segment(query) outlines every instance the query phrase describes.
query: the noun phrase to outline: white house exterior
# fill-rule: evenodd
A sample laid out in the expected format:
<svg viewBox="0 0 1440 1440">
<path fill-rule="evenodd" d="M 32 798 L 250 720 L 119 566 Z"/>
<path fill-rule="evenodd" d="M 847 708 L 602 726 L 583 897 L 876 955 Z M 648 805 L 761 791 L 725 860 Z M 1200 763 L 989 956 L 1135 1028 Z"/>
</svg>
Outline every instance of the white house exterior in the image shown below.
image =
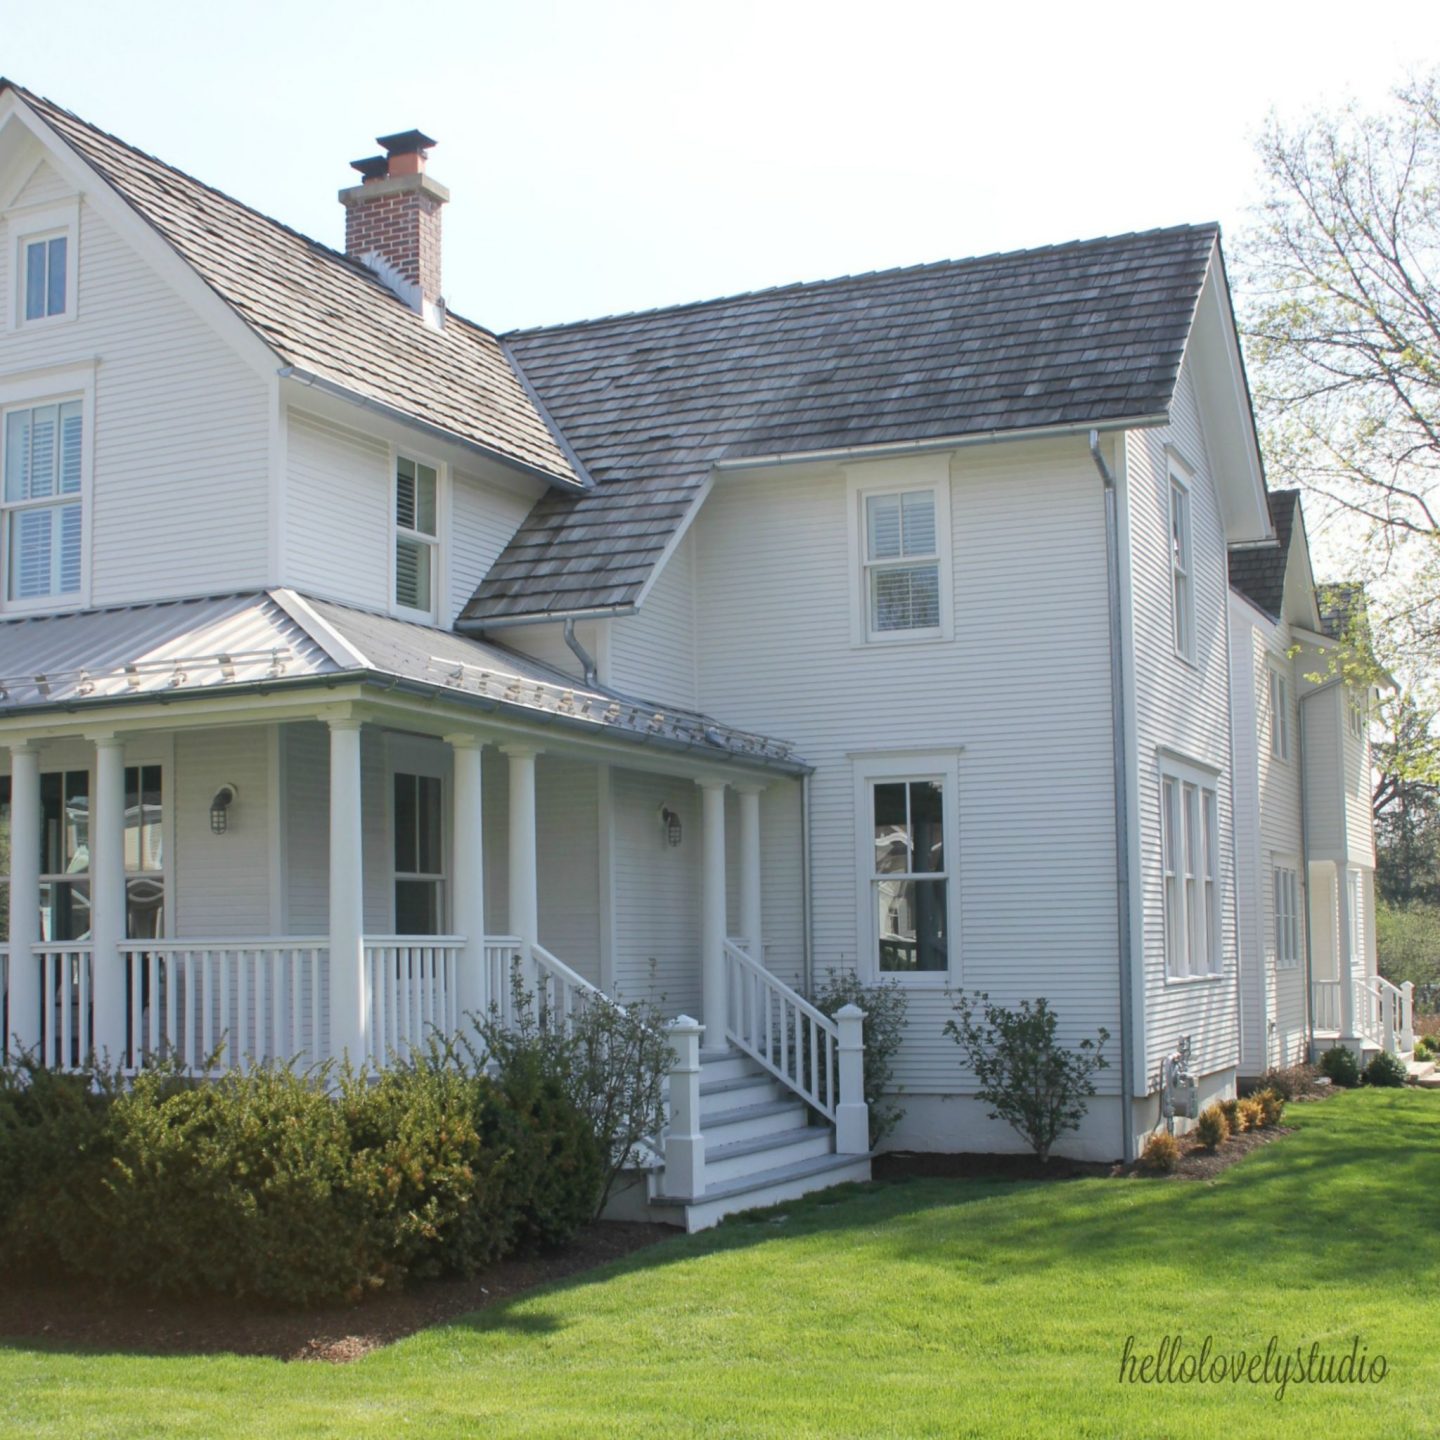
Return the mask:
<svg viewBox="0 0 1440 1440">
<path fill-rule="evenodd" d="M 170 1050 L 198 1068 L 223 1040 L 227 1056 L 387 1056 L 499 996 L 514 958 L 558 999 L 644 996 L 704 1024 L 703 1039 L 681 1024 L 669 1146 L 652 1188 L 701 1225 L 726 1209 L 869 1173 L 851 1033 L 802 1000 L 831 969 L 904 984 L 911 1018 L 897 1073 L 907 1117 L 892 1143 L 956 1151 L 1007 1147 L 943 1027 L 956 989 L 1051 1000 L 1071 1040 L 1108 1028 L 1112 1061 L 1073 1150 L 1097 1158 L 1131 1154 L 1161 1116 L 1164 1063 L 1186 1036 L 1202 1098 L 1301 1045 L 1289 973 L 1259 986 L 1270 856 L 1296 854 L 1289 793 L 1257 760 L 1252 670 L 1286 651 L 1295 618 L 1256 612 L 1226 580 L 1233 546 L 1275 546 L 1215 227 L 1192 227 L 871 276 L 500 338 L 446 311 L 439 283 L 442 188 L 426 172 L 427 136 L 394 135 L 345 192 L 348 255 L 325 249 L 8 83 L 0 91 L 0 391 L 5 433 L 0 580 L 0 805 L 8 820 L 6 1042 L 72 1064 L 92 1045 L 131 1065 Z M 1310 817 L 1310 883 L 1374 867 L 1367 814 L 1315 698 L 1305 762 L 1317 799 Z M 1335 1033 L 1361 1034 L 1339 979 L 1358 963 L 1334 940 Z M 1254 1049 L 1251 990 L 1274 1040 Z M 1354 930 L 1373 970 L 1372 924 Z"/>
</svg>

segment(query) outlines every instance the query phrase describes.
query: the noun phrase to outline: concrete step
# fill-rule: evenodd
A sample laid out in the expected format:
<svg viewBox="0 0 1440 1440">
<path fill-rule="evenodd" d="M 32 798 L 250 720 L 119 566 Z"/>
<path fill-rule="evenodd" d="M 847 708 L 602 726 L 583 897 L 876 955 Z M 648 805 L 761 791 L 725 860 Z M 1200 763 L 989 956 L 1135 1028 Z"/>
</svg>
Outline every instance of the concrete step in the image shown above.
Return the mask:
<svg viewBox="0 0 1440 1440">
<path fill-rule="evenodd" d="M 788 1094 L 778 1082 L 763 1073 L 727 1080 L 707 1080 L 703 1073 L 699 1087 L 701 1128 L 705 1129 L 710 1118 L 725 1111 L 779 1099 Z"/>
<path fill-rule="evenodd" d="M 783 1097 L 715 1112 L 703 1120 L 702 1127 L 708 1150 L 735 1142 L 757 1138 L 803 1127 L 807 1123 L 808 1109 L 804 1103 L 793 1097 Z"/>
<path fill-rule="evenodd" d="M 707 1186 L 725 1183 L 766 1171 L 832 1154 L 834 1147 L 833 1127 L 827 1126 L 805 1126 L 721 1145 L 711 1145 L 707 1136 L 705 1163 Z"/>
<path fill-rule="evenodd" d="M 1407 1063 L 1408 1078 L 1410 1082 L 1422 1085 L 1428 1080 L 1436 1076 L 1436 1065 L 1434 1061 L 1418 1061 L 1411 1058 Z"/>
<path fill-rule="evenodd" d="M 683 1215 L 686 1230 L 690 1233 L 712 1227 L 728 1216 L 775 1205 L 843 1183 L 870 1180 L 870 1159 L 868 1155 L 828 1155 L 755 1173 L 741 1180 L 708 1184 L 704 1195 L 694 1200 L 661 1196 L 650 1203 L 659 1209 L 679 1210 Z"/>
</svg>

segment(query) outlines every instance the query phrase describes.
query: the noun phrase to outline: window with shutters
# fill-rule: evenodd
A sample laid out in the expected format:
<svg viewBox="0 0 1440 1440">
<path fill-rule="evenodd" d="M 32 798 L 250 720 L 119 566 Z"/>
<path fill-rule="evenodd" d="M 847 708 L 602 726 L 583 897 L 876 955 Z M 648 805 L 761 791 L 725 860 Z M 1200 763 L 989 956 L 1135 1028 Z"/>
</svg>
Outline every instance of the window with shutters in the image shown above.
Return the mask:
<svg viewBox="0 0 1440 1440">
<path fill-rule="evenodd" d="M 39 608 L 60 599 L 79 604 L 84 586 L 85 538 L 85 406 L 80 397 L 7 409 L 4 414 L 3 483 L 0 487 L 0 542 L 3 546 L 4 597 L 7 608 Z"/>
<path fill-rule="evenodd" d="M 435 614 L 439 548 L 438 512 L 439 504 L 439 480 L 437 467 L 401 455 L 396 462 L 394 497 L 395 530 L 393 602 L 397 610 L 433 620 Z"/>
</svg>

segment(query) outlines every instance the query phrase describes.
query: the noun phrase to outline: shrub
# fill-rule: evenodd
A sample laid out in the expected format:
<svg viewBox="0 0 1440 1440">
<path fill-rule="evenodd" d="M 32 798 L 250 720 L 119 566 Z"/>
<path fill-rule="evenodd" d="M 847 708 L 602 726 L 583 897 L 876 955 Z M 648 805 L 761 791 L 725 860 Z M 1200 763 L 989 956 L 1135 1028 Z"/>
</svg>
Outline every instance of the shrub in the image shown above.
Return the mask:
<svg viewBox="0 0 1440 1440">
<path fill-rule="evenodd" d="M 1408 1078 L 1408 1070 L 1404 1062 L 1392 1053 L 1381 1051 L 1374 1056 L 1366 1067 L 1363 1075 L 1364 1083 L 1371 1086 L 1383 1088 L 1397 1088 L 1405 1085 Z"/>
<path fill-rule="evenodd" d="M 1321 1071 L 1333 1084 L 1348 1088 L 1356 1086 L 1360 1083 L 1360 1074 L 1359 1063 L 1353 1051 L 1343 1046 L 1335 1046 L 1322 1053 L 1319 1064 Z"/>
<path fill-rule="evenodd" d="M 1252 1099 L 1260 1108 L 1260 1123 L 1263 1128 L 1274 1128 L 1279 1124 L 1283 1114 L 1286 1102 L 1279 1093 L 1272 1089 L 1267 1088 L 1256 1092 Z"/>
<path fill-rule="evenodd" d="M 1222 1107 L 1213 1103 L 1201 1112 L 1196 1123 L 1196 1137 L 1205 1149 L 1213 1152 L 1229 1137 L 1230 1131 L 1228 1122 Z"/>
<path fill-rule="evenodd" d="M 1266 1071 L 1261 1083 L 1262 1088 L 1271 1090 L 1286 1103 L 1315 1094 L 1318 1088 L 1315 1083 L 1318 1073 L 1317 1066 L 1298 1064 L 1285 1067 L 1273 1067 Z"/>
<path fill-rule="evenodd" d="M 894 1058 L 899 1050 L 906 1030 L 908 1000 L 903 986 L 895 979 L 868 986 L 852 973 L 831 970 L 825 981 L 816 988 L 811 998 L 817 1008 L 832 1018 L 847 1004 L 854 1004 L 865 1013 L 862 1032 L 864 1048 L 864 1096 L 869 1112 L 870 1141 L 872 1148 L 898 1125 L 905 1112 L 894 1101 L 888 1088 L 894 1073 Z"/>
<path fill-rule="evenodd" d="M 1075 1051 L 1060 1046 L 1056 1038 L 1057 1017 L 1044 998 L 1023 1001 L 1014 1009 L 991 1004 L 987 994 L 977 992 L 975 1004 L 962 994 L 954 1003 L 958 1020 L 950 1019 L 943 1030 L 963 1047 L 977 1079 L 979 1097 L 991 1106 L 989 1118 L 1005 1120 L 1026 1140 L 1043 1164 L 1055 1142 L 1064 1132 L 1077 1129 L 1096 1090 L 1092 1076 L 1108 1066 L 1101 1052 L 1110 1034 L 1101 1027 L 1097 1040 L 1083 1039 Z"/>
<path fill-rule="evenodd" d="M 1148 1137 L 1141 1155 L 1140 1167 L 1151 1173 L 1173 1173 L 1180 1158 L 1180 1147 L 1175 1137 L 1167 1132 L 1157 1131 Z"/>
<path fill-rule="evenodd" d="M 1431 1035 L 1421 1035 L 1416 1039 L 1415 1048 L 1415 1058 L 1419 1060 L 1432 1060 L 1440 1053 L 1440 1045 L 1437 1045 L 1436 1038 Z"/>
<path fill-rule="evenodd" d="M 1264 1108 L 1255 1098 L 1245 1098 L 1240 1100 L 1238 1108 L 1238 1114 L 1241 1132 L 1257 1131 L 1262 1128 L 1264 1121 Z"/>
<path fill-rule="evenodd" d="M 1225 1117 L 1229 1134 L 1234 1135 L 1241 1133 L 1242 1128 L 1238 1098 L 1221 1099 L 1216 1102 Z"/>
</svg>

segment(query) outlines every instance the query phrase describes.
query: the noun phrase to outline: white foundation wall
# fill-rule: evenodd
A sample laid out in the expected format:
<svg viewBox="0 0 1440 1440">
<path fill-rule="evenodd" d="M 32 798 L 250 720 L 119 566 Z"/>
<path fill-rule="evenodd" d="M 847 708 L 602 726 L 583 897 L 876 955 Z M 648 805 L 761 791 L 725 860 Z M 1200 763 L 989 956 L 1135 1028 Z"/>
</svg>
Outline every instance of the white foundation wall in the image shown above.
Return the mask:
<svg viewBox="0 0 1440 1440">
<path fill-rule="evenodd" d="M 93 460 L 83 522 L 88 533 L 83 600 L 99 606 L 258 587 L 269 579 L 269 434 L 272 394 L 267 382 L 183 299 L 42 156 L 36 145 L 38 168 L 19 197 L 19 205 L 56 202 L 78 216 L 75 318 L 60 323 L 0 328 L 0 403 L 10 382 L 32 385 L 26 404 L 71 397 L 82 368 L 93 381 L 93 405 L 86 407 L 85 424 Z M 0 295 L 12 297 L 13 227 L 0 218 Z"/>
<path fill-rule="evenodd" d="M 1135 749 L 1140 932 L 1136 950 L 1143 1001 L 1143 1034 L 1137 1045 L 1137 1096 L 1158 1088 L 1163 1062 L 1183 1035 L 1193 1038 L 1196 1074 L 1235 1067 L 1239 1054 L 1238 957 L 1232 798 L 1228 621 L 1228 555 L 1218 502 L 1189 371 L 1182 367 L 1169 426 L 1126 433 L 1125 518 L 1135 681 Z M 1215 978 L 1171 979 L 1166 972 L 1162 871 L 1160 766 L 1167 755 L 1214 774 L 1219 832 L 1221 915 L 1220 973 Z M 1170 532 L 1171 452 L 1172 446 L 1190 476 L 1196 663 L 1178 657 L 1174 645 Z"/>
<path fill-rule="evenodd" d="M 1012 1002 L 1043 995 L 1059 1010 L 1067 1044 L 1107 1027 L 1112 1059 L 1118 1055 L 1118 961 L 1104 516 L 1101 484 L 1082 437 L 1071 442 L 979 446 L 956 452 L 948 469 L 954 640 L 853 645 L 847 479 L 842 470 L 795 466 L 722 478 L 695 523 L 700 707 L 730 723 L 791 740 L 811 764 L 815 974 L 870 965 L 862 956 L 855 756 L 899 749 L 957 754 L 959 847 L 954 891 L 955 985 Z M 909 1097 L 966 1093 L 974 1085 L 943 1025 L 953 1011 L 942 981 L 910 990 L 909 1027 L 896 1075 Z M 767 885 L 765 934 L 801 934 L 802 886 Z M 967 1137 L 954 1133 L 936 1148 L 967 1149 Z M 1098 1077 L 1103 1090 L 1118 1090 L 1113 1068 Z M 904 466 L 885 471 L 904 489 Z"/>
</svg>

